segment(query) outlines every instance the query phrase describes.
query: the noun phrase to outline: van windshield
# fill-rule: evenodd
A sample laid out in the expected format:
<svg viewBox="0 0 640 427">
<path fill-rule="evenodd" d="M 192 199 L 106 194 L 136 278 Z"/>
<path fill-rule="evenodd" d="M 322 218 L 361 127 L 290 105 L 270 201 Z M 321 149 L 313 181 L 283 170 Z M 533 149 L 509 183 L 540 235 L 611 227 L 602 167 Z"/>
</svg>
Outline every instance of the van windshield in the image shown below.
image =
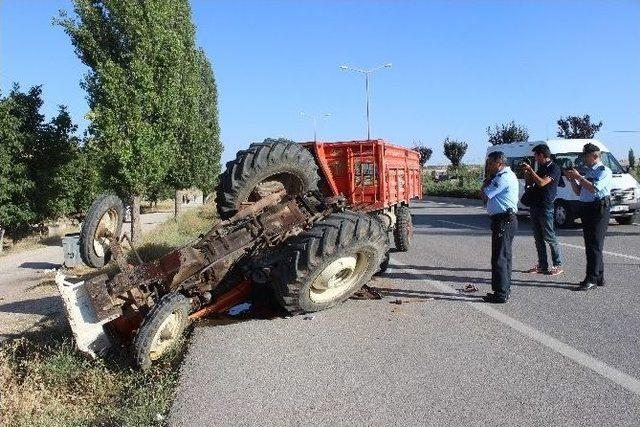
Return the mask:
<svg viewBox="0 0 640 427">
<path fill-rule="evenodd" d="M 585 168 L 582 152 L 576 153 L 558 153 L 553 156 L 555 163 L 562 169 L 566 169 L 574 167 L 582 174 L 586 171 Z M 610 152 L 601 152 L 602 163 L 606 166 L 610 168 L 613 174 L 624 174 L 625 172 L 619 163 Z"/>
</svg>

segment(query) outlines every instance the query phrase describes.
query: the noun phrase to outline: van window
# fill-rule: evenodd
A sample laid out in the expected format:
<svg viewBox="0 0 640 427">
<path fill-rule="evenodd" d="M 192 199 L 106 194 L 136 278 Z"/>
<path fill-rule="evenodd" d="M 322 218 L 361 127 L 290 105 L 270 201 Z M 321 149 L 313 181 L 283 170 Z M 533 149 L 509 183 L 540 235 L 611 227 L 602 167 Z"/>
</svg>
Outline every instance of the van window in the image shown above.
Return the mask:
<svg viewBox="0 0 640 427">
<path fill-rule="evenodd" d="M 559 153 L 552 156 L 557 165 L 562 169 L 566 169 L 574 167 L 582 174 L 586 173 L 586 168 L 584 164 L 583 155 L 580 151 L 580 153 Z M 602 163 L 611 169 L 613 174 L 621 174 L 625 173 L 623 169 L 613 155 L 609 152 L 601 152 Z"/>
<path fill-rule="evenodd" d="M 575 168 L 582 174 L 585 172 L 583 156 L 582 152 L 573 152 L 571 153 L 559 153 L 552 155 L 552 160 L 562 169 L 568 169 Z"/>
<path fill-rule="evenodd" d="M 532 166 L 534 162 L 533 156 L 528 156 L 526 157 L 511 157 L 507 158 L 507 164 L 512 170 L 515 174 L 518 179 L 524 179 L 524 171 L 520 164 L 527 158 Z"/>
<path fill-rule="evenodd" d="M 609 152 L 601 152 L 601 155 L 603 164 L 611 169 L 613 174 L 624 174 L 625 172 L 615 157 Z"/>
</svg>

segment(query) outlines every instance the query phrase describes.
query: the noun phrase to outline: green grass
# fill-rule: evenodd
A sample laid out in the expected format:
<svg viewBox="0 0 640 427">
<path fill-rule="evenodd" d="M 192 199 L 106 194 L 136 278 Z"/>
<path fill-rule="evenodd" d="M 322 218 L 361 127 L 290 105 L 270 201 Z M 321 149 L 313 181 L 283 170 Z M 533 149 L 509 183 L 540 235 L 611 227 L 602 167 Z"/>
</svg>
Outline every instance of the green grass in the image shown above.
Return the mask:
<svg viewBox="0 0 640 427">
<path fill-rule="evenodd" d="M 173 399 L 185 342 L 145 373 L 132 367 L 126 354 L 117 354 L 105 360 L 90 360 L 76 350 L 66 323 L 62 322 L 66 326 L 61 329 L 48 324 L 20 339 L 2 343 L 0 349 L 0 425 L 15 426 L 152 426 L 166 425 L 166 418 Z M 217 220 L 215 206 L 208 204 L 187 211 L 176 221 L 171 219 L 155 228 L 136 245 L 143 258 L 150 259 L 193 240 L 210 229 Z"/>
<path fill-rule="evenodd" d="M 427 175 L 423 175 L 423 191 L 427 197 L 432 196 L 450 197 L 476 199 L 480 199 L 481 195 L 480 190 L 482 182 L 481 178 L 482 170 L 477 167 L 462 166 L 459 170 L 450 172 L 452 178 L 443 181 L 437 182 Z"/>
</svg>

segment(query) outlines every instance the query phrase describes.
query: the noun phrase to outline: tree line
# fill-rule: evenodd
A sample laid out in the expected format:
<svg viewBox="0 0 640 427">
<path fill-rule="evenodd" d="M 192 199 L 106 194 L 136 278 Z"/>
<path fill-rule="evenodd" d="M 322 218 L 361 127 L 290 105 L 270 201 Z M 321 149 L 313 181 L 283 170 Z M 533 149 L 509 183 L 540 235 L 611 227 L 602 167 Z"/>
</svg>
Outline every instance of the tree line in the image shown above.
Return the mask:
<svg viewBox="0 0 640 427">
<path fill-rule="evenodd" d="M 140 201 L 142 197 L 154 200 L 175 193 L 177 210 L 180 190 L 195 187 L 207 194 L 214 190 L 220 169 L 221 144 L 217 104 L 217 89 L 212 67 L 203 50 L 196 46 L 194 25 L 188 0 L 161 1 L 115 0 L 73 0 L 73 17 L 63 12 L 53 21 L 68 34 L 78 57 L 89 70 L 80 83 L 87 95 L 90 125 L 82 139 L 74 136 L 76 128 L 64 106 L 50 122 L 45 122 L 41 113 L 42 91 L 38 86 L 24 93 L 16 86 L 8 96 L 0 99 L 0 199 L 0 227 L 15 235 L 36 222 L 85 209 L 98 191 L 112 191 L 132 204 L 132 224 L 131 237 L 135 240 L 140 234 Z"/>
<path fill-rule="evenodd" d="M 561 117 L 557 122 L 558 127 L 556 136 L 563 139 L 588 139 L 593 138 L 603 125 L 602 120 L 598 123 L 592 123 L 589 114 L 582 116 L 573 116 Z M 487 128 L 488 143 L 492 145 L 508 144 L 514 142 L 525 141 L 529 141 L 529 134 L 526 127 L 512 122 Z M 452 168 L 457 168 L 461 165 L 462 159 L 466 153 L 468 145 L 465 141 L 454 139 L 448 137 L 443 140 L 443 154 L 450 160 Z M 413 149 L 419 152 L 420 156 L 420 164 L 423 168 L 433 154 L 433 149 L 425 145 L 420 141 L 414 141 Z M 631 161 L 634 152 L 630 150 L 629 158 L 631 168 L 635 165 L 635 161 Z"/>
</svg>

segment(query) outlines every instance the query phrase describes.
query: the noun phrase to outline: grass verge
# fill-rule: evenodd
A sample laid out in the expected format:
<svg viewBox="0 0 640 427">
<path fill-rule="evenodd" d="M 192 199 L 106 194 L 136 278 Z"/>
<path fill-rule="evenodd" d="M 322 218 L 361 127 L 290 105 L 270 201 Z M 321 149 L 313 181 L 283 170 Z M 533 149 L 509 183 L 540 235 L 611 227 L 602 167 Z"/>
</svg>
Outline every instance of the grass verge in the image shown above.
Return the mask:
<svg viewBox="0 0 640 427">
<path fill-rule="evenodd" d="M 65 326 L 60 329 L 47 324 L 23 337 L 0 345 L 0 425 L 15 426 L 161 426 L 166 424 L 166 417 L 172 401 L 184 348 L 184 343 L 148 371 L 142 372 L 132 368 L 126 355 L 115 355 L 105 360 L 89 360 L 76 350 L 66 323 L 62 322 Z M 201 234 L 207 232 L 217 220 L 215 205 L 208 204 L 187 211 L 176 221 L 170 219 L 146 234 L 136 246 L 143 259 L 151 259 L 195 239 Z"/>
</svg>

